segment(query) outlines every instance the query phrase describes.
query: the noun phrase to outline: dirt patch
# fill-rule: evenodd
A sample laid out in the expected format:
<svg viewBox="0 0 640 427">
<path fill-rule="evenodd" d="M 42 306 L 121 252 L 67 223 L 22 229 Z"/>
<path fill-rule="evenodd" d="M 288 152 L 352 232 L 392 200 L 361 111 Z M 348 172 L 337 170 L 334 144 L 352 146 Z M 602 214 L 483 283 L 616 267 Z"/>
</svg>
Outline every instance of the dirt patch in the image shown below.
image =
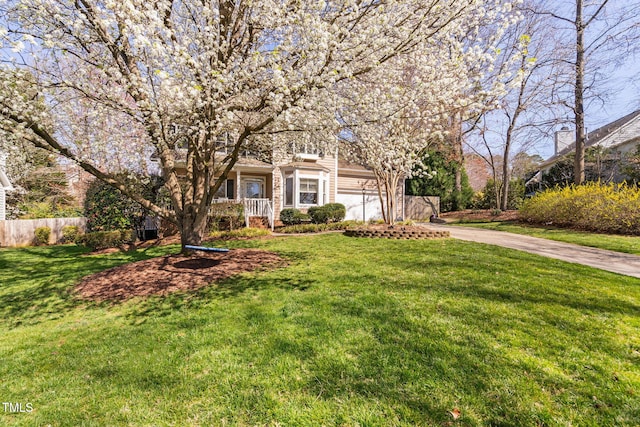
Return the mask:
<svg viewBox="0 0 640 427">
<path fill-rule="evenodd" d="M 440 217 L 448 222 L 471 221 L 518 221 L 518 211 L 516 210 L 503 211 L 498 214 L 492 210 L 464 210 L 462 211 L 442 213 Z"/>
<path fill-rule="evenodd" d="M 253 249 L 233 249 L 226 253 L 195 253 L 191 255 L 170 255 L 136 262 L 112 268 L 86 277 L 74 289 L 81 298 L 98 301 L 122 301 L 135 297 L 157 295 L 166 295 L 176 291 L 195 290 L 240 273 L 286 265 L 280 256 L 271 252 Z"/>
</svg>

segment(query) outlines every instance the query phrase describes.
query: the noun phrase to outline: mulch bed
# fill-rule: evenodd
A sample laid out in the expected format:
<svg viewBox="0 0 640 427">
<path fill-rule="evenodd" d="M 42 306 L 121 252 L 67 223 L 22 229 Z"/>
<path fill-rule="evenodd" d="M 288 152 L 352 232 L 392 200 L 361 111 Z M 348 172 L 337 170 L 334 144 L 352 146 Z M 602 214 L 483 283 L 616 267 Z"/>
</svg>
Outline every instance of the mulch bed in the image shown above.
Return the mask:
<svg viewBox="0 0 640 427">
<path fill-rule="evenodd" d="M 74 289 L 81 298 L 96 301 L 122 301 L 137 297 L 143 297 L 155 295 L 166 295 L 173 292 L 195 290 L 235 275 L 260 269 L 267 269 L 285 265 L 285 260 L 275 253 L 254 249 L 233 249 L 226 253 L 195 253 L 191 255 L 169 255 L 136 262 L 112 268 L 86 277 Z"/>
</svg>

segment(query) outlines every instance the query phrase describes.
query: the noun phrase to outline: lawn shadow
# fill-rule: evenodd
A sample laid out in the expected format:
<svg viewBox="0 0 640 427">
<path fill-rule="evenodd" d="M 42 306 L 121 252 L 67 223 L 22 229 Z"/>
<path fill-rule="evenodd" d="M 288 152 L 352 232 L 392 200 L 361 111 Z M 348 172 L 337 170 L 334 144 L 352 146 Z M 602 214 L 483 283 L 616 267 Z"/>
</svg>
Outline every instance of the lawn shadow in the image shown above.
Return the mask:
<svg viewBox="0 0 640 427">
<path fill-rule="evenodd" d="M 0 251 L 0 285 L 0 314 L 4 322 L 13 327 L 25 324 L 36 324 L 49 319 L 62 317 L 65 313 L 77 307 L 93 304 L 77 299 L 73 293 L 73 287 L 82 277 L 125 263 L 151 257 L 143 252 L 120 253 L 107 256 L 83 256 L 89 252 L 86 248 L 70 245 L 24 248 L 7 251 Z"/>
<path fill-rule="evenodd" d="M 248 294 L 252 294 L 267 289 L 279 289 L 297 291 L 304 291 L 313 286 L 315 282 L 301 278 L 281 278 L 254 272 L 231 277 L 219 282 L 194 290 L 177 292 L 163 296 L 155 296 L 133 300 L 127 314 L 133 323 L 138 324 L 144 323 L 147 318 L 168 317 L 180 311 L 199 310 L 221 300 L 231 300 Z"/>
</svg>

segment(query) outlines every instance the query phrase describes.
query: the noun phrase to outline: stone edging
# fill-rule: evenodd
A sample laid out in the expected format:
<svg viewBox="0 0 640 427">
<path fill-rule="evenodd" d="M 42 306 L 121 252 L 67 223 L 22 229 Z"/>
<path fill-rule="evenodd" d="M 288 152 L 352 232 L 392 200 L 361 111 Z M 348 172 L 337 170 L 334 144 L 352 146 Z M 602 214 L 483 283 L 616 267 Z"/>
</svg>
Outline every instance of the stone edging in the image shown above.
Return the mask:
<svg viewBox="0 0 640 427">
<path fill-rule="evenodd" d="M 380 238 L 399 239 L 424 239 L 447 238 L 451 237 L 449 231 L 421 230 L 420 231 L 412 230 L 393 229 L 387 230 L 357 229 L 353 230 L 346 230 L 344 233 L 345 236 L 354 237 Z"/>
</svg>

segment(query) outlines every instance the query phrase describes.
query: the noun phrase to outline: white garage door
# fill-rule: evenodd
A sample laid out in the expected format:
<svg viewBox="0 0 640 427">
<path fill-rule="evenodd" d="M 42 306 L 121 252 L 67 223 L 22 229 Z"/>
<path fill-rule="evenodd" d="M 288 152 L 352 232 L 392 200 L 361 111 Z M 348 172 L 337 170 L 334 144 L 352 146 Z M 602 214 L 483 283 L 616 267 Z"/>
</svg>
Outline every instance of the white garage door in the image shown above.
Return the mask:
<svg viewBox="0 0 640 427">
<path fill-rule="evenodd" d="M 363 198 L 362 194 L 350 194 L 338 193 L 337 195 L 336 202 L 345 205 L 346 209 L 346 220 L 363 220 Z M 380 200 L 378 196 L 373 194 L 365 194 L 364 213 L 366 220 L 372 220 L 382 219 L 382 214 L 380 204 Z"/>
</svg>

